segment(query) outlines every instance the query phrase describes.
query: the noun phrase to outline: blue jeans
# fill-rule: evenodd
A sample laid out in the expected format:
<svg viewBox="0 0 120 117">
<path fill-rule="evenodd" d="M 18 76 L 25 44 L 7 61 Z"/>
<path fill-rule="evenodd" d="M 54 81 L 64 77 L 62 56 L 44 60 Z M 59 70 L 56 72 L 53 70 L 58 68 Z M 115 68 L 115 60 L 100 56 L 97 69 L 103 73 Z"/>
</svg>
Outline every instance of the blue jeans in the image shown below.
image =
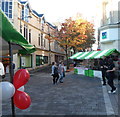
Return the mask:
<svg viewBox="0 0 120 117">
<path fill-rule="evenodd" d="M 63 82 L 63 77 L 64 79 L 63 74 L 62 72 L 60 75 L 60 77 L 59 81 L 62 82 Z"/>
</svg>

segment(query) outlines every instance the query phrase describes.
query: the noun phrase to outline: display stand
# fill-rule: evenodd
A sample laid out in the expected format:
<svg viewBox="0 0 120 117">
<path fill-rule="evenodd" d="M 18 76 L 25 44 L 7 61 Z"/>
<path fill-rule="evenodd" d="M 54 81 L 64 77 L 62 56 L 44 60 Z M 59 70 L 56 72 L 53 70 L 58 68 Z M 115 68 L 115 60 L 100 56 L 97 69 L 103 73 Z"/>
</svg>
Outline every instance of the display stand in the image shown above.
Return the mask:
<svg viewBox="0 0 120 117">
<path fill-rule="evenodd" d="M 82 69 L 84 68 L 78 67 L 74 67 L 74 74 L 79 74 L 84 75 L 90 77 L 95 77 L 102 78 L 102 74 L 101 71 L 94 70 L 86 68 Z"/>
</svg>

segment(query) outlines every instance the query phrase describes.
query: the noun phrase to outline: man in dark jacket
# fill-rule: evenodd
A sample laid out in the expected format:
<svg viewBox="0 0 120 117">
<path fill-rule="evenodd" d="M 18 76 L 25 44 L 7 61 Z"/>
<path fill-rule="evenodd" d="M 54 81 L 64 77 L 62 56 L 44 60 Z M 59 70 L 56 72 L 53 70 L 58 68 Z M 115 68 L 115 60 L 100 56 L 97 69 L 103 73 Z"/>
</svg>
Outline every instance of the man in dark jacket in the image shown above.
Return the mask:
<svg viewBox="0 0 120 117">
<path fill-rule="evenodd" d="M 106 57 L 104 55 L 102 59 L 101 58 L 99 65 L 100 63 L 100 68 L 102 72 L 103 85 L 106 85 L 106 74 L 108 62 Z"/>
</svg>

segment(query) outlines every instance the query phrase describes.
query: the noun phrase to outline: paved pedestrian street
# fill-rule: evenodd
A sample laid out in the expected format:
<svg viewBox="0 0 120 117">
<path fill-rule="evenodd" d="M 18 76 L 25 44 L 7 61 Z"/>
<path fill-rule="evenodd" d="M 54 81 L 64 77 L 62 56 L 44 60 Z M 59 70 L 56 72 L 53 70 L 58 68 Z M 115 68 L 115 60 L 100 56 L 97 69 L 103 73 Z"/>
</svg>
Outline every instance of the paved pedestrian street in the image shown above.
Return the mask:
<svg viewBox="0 0 120 117">
<path fill-rule="evenodd" d="M 25 110 L 21 110 L 15 107 L 15 111 L 16 115 L 43 115 L 48 115 L 52 117 L 52 115 L 55 115 L 55 117 L 58 115 L 65 115 L 69 117 L 72 115 L 75 116 L 79 115 L 78 116 L 82 115 L 87 117 L 88 116 L 93 117 L 91 116 L 98 117 L 96 116 L 106 117 L 108 116 L 113 117 L 117 117 L 114 115 L 118 115 L 117 110 L 118 112 L 118 98 L 117 93 L 115 94 L 109 94 L 107 93 L 108 89 L 111 89 L 107 86 L 102 86 L 100 78 L 92 78 L 81 75 L 77 75 L 72 72 L 68 72 L 64 80 L 64 83 L 58 83 L 57 85 L 53 85 L 52 82 L 52 78 L 49 73 L 42 72 L 35 72 L 37 73 L 32 73 L 31 76 L 30 80 L 25 86 L 25 92 L 29 94 L 31 98 L 32 102 L 31 106 L 27 109 Z M 11 106 L 10 101 L 11 100 L 3 102 L 3 104 L 2 109 L 3 115 L 11 115 Z M 114 85 L 117 85 L 117 81 L 116 84 Z"/>
</svg>

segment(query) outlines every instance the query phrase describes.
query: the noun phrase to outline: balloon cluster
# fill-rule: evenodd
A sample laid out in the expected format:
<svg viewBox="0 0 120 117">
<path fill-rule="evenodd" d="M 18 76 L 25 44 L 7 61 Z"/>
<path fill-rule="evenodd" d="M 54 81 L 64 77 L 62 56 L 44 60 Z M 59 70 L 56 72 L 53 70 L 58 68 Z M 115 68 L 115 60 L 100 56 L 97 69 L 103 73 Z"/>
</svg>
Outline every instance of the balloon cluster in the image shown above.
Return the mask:
<svg viewBox="0 0 120 117">
<path fill-rule="evenodd" d="M 30 77 L 29 72 L 25 69 L 21 69 L 19 70 L 15 73 L 15 74 L 13 78 L 13 84 L 12 84 L 9 82 L 1 82 L 0 85 L 1 89 L 0 87 L 1 91 L 0 92 L 2 92 L 2 96 L 0 96 L 0 101 L 2 100 L 6 100 L 12 97 L 13 95 L 13 99 L 15 106 L 19 108 L 20 109 L 26 109 L 30 106 L 31 102 L 31 100 L 30 96 L 26 93 L 24 91 L 24 86 L 28 81 Z"/>
</svg>

